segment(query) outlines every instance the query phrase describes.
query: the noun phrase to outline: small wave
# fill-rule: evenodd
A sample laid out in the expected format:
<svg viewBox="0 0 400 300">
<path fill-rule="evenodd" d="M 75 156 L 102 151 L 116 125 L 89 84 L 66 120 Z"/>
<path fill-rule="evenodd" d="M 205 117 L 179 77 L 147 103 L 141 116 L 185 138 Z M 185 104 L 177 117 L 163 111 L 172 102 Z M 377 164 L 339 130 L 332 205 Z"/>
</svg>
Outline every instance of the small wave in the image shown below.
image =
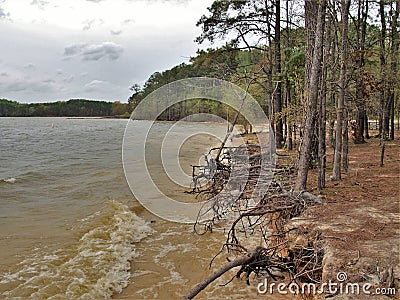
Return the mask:
<svg viewBox="0 0 400 300">
<path fill-rule="evenodd" d="M 101 220 L 101 224 L 83 234 L 78 243 L 71 251 L 62 248 L 54 253 L 45 253 L 38 251 L 34 257 L 25 260 L 20 263 L 20 268 L 17 272 L 0 275 L 0 283 L 12 287 L 1 294 L 7 298 L 60 299 L 108 299 L 115 293 L 121 292 L 128 284 L 131 276 L 130 271 L 130 261 L 137 256 L 134 243 L 138 242 L 153 232 L 146 222 L 131 211 L 127 206 L 115 201 L 110 202 L 113 213 Z"/>
<path fill-rule="evenodd" d="M 1 182 L 13 184 L 16 182 L 16 179 L 11 177 L 11 178 L 0 179 L 0 184 Z"/>
</svg>

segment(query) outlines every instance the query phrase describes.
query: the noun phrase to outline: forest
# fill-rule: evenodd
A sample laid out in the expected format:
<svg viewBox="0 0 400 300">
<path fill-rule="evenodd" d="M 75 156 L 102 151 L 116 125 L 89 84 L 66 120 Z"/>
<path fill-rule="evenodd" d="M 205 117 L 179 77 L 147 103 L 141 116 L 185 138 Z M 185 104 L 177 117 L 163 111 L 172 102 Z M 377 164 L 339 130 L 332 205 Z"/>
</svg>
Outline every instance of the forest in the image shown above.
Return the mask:
<svg viewBox="0 0 400 300">
<path fill-rule="evenodd" d="M 128 108 L 127 104 L 120 103 L 119 101 L 111 102 L 100 101 L 80 99 L 72 99 L 67 101 L 63 101 L 40 103 L 33 103 L 29 104 L 21 103 L 4 99 L 0 99 L 0 117 L 95 117 L 118 116 L 129 117 Z"/>
<path fill-rule="evenodd" d="M 136 83 L 131 86 L 133 93 L 128 102 L 132 111 L 145 96 L 163 85 L 182 78 L 201 76 L 215 77 L 226 80 L 248 89 L 249 93 L 258 101 L 267 114 L 273 126 L 277 148 L 293 149 L 300 146 L 296 190 L 306 189 L 307 171 L 310 166 L 320 168 L 319 189 L 324 187 L 326 163 L 326 146 L 331 147 L 335 152 L 333 177 L 340 180 L 342 172 L 348 169 L 348 145 L 350 141 L 360 145 L 370 138 L 369 128 L 378 128 L 378 138 L 393 140 L 395 128 L 399 126 L 399 86 L 396 79 L 399 75 L 398 65 L 399 53 L 399 1 L 389 0 L 373 1 L 369 0 L 347 1 L 306 1 L 304 6 L 289 0 L 262 1 L 258 0 L 241 0 L 237 1 L 216 1 L 208 8 L 209 13 L 201 17 L 197 24 L 203 31 L 195 40 L 200 44 L 204 42 L 224 42 L 226 46 L 198 51 L 197 56 L 191 58 L 188 64 L 184 63 L 168 70 L 152 74 L 142 87 Z M 176 107 L 166 108 L 159 120 L 176 120 L 192 113 L 201 112 L 213 113 L 226 118 L 226 108 L 217 102 L 189 100 Z"/>
</svg>

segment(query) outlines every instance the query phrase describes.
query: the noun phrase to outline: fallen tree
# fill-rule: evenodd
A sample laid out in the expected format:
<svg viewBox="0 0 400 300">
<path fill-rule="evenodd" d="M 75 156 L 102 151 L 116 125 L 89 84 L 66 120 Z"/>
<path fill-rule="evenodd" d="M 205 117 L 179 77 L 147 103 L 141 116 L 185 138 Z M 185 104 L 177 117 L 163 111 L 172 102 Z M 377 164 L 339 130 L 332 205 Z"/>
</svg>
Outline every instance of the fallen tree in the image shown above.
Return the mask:
<svg viewBox="0 0 400 300">
<path fill-rule="evenodd" d="M 303 191 L 293 191 L 294 173 L 294 158 L 284 155 L 279 157 L 276 165 L 268 172 L 262 172 L 260 162 L 265 154 L 260 152 L 260 146 L 251 144 L 238 147 L 225 147 L 220 160 L 212 160 L 212 148 L 206 165 L 193 167 L 193 179 L 194 187 L 191 192 L 208 199 L 199 213 L 197 222 L 194 227 L 196 233 L 201 234 L 212 230 L 216 224 L 227 226 L 227 238 L 220 251 L 216 256 L 226 253 L 233 258 L 227 258 L 228 262 L 198 284 L 183 298 L 192 299 L 212 282 L 233 268 L 240 267 L 236 277 L 245 279 L 250 284 L 250 275 L 271 277 L 274 281 L 280 278 L 292 282 L 307 282 L 320 283 L 322 271 L 323 248 L 319 232 L 308 232 L 304 227 L 287 229 L 285 225 L 291 219 L 300 215 L 308 206 L 322 203 L 322 199 L 310 193 Z M 262 241 L 253 250 L 247 249 L 253 236 Z M 267 191 L 260 197 L 253 192 L 259 187 L 261 181 L 261 187 L 267 187 Z M 236 186 L 240 176 L 247 177 L 244 186 Z M 235 177 L 232 181 L 232 172 L 235 172 Z"/>
</svg>

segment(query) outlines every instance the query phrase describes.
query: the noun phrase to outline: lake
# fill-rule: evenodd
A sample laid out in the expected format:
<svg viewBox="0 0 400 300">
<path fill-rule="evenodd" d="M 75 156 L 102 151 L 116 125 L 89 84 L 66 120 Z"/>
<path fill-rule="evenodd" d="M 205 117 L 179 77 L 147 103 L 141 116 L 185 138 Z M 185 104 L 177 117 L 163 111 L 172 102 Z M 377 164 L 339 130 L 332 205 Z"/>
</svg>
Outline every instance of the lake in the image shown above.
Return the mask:
<svg viewBox="0 0 400 300">
<path fill-rule="evenodd" d="M 0 118 L 1 137 L 0 146 L 0 292 L 1 298 L 24 299 L 95 299 L 112 297 L 122 299 L 180 298 L 195 284 L 210 273 L 209 264 L 213 256 L 217 254 L 225 238 L 223 230 L 202 236 L 194 235 L 192 224 L 183 224 L 166 221 L 146 211 L 134 197 L 125 179 L 121 155 L 123 138 L 127 120 L 111 119 L 23 118 Z M 208 148 L 219 143 L 216 138 L 202 134 L 193 136 L 180 147 L 179 160 L 185 173 L 190 172 L 190 164 L 198 164 Z M 222 287 L 215 284 L 202 293 L 199 298 L 257 298 L 256 286 L 247 287 L 244 281 Z M 226 132 L 226 124 L 209 123 L 195 124 L 187 122 L 175 131 L 184 134 L 188 126 L 221 133 Z M 171 122 L 158 122 L 149 141 L 156 146 L 171 126 Z M 174 198 L 197 201 L 192 195 L 184 194 L 185 188 L 164 182 L 165 187 L 169 186 L 167 193 Z M 157 173 L 157 151 L 148 157 Z M 224 264 L 223 254 L 215 263 L 215 267 Z M 218 281 L 222 284 L 229 280 L 233 272 Z M 158 180 L 162 186 L 164 180 L 161 176 Z"/>
</svg>

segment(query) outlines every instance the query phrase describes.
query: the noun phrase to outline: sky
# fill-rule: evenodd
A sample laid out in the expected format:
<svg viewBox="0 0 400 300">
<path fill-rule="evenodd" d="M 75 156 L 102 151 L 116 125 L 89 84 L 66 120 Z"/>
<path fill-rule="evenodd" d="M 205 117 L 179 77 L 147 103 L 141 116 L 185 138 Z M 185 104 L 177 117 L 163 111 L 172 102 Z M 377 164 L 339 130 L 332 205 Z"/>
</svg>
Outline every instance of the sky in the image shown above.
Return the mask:
<svg viewBox="0 0 400 300">
<path fill-rule="evenodd" d="M 198 45 L 193 41 L 202 31 L 195 24 L 211 4 L 213 0 L 0 0 L 0 97 L 24 103 L 37 102 L 48 102 L 80 98 L 87 99 L 126 102 L 132 93 L 128 88 L 135 83 L 142 85 L 153 72 L 165 70 L 183 62 L 188 62 L 190 56 L 194 56 L 198 48 L 208 48 L 210 44 Z"/>
</svg>

